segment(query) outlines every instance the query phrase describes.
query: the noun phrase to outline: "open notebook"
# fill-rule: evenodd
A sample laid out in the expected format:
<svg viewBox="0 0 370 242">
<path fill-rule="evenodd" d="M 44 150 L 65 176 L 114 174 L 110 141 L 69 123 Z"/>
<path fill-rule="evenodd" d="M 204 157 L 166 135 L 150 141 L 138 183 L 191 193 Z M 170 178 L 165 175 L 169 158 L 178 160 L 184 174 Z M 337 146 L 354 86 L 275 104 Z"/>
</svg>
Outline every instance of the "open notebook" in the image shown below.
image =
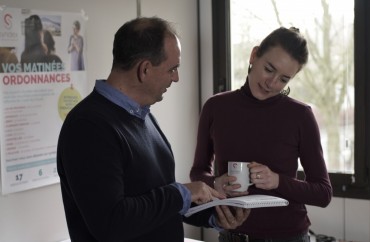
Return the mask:
<svg viewBox="0 0 370 242">
<path fill-rule="evenodd" d="M 235 197 L 224 199 L 215 199 L 212 201 L 201 205 L 195 206 L 189 209 L 185 216 L 188 217 L 194 214 L 203 210 L 214 206 L 223 205 L 239 207 L 246 208 L 252 208 L 269 207 L 286 206 L 290 203 L 286 200 L 278 197 L 266 195 L 246 195 L 248 196 Z"/>
</svg>

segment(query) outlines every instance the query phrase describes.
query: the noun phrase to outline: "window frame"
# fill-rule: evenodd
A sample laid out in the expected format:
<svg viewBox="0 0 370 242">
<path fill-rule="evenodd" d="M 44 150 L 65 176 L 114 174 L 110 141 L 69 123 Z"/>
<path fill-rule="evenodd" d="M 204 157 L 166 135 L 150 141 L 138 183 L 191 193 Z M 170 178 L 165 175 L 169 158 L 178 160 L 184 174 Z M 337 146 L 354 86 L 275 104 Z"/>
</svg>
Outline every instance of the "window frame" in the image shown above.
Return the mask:
<svg viewBox="0 0 370 242">
<path fill-rule="evenodd" d="M 370 144 L 370 130 L 366 124 L 370 122 L 370 82 L 365 82 L 370 79 L 370 61 L 370 31 L 367 31 L 367 26 L 370 26 L 370 15 L 365 14 L 370 11 L 370 2 L 363 0 L 354 0 L 354 69 L 355 91 L 355 128 L 354 132 L 355 138 L 355 155 L 354 174 L 332 173 L 328 173 L 333 187 L 333 195 L 336 197 L 366 199 L 370 199 L 370 186 L 369 182 L 370 166 L 370 149 L 366 149 Z M 213 94 L 226 91 L 231 89 L 231 71 L 230 24 L 230 0 L 212 0 L 213 60 L 213 74 L 214 78 L 213 89 Z M 304 172 L 299 170 L 298 175 L 299 179 L 304 179 Z"/>
</svg>

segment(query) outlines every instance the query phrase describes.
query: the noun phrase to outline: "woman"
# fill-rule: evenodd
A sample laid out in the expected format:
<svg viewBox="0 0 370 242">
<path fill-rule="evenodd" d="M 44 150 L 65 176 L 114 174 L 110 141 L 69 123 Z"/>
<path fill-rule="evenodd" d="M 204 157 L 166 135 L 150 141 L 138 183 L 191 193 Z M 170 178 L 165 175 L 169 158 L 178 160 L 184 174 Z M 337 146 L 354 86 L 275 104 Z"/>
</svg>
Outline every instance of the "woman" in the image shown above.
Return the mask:
<svg viewBox="0 0 370 242">
<path fill-rule="evenodd" d="M 53 36 L 49 30 L 45 30 L 43 31 L 44 35 L 44 42 L 47 47 L 47 55 L 46 59 L 49 60 L 46 62 L 50 63 L 54 62 L 55 63 L 62 63 L 62 61 L 58 55 L 56 53 L 55 46 L 55 42 Z"/>
<path fill-rule="evenodd" d="M 83 52 L 84 44 L 83 37 L 79 34 L 80 32 L 81 26 L 79 21 L 74 21 L 73 26 L 73 33 L 70 37 L 68 48 L 68 53 L 72 54 L 71 55 L 71 70 L 73 71 L 77 71 L 84 70 L 85 68 L 84 63 Z"/>
<path fill-rule="evenodd" d="M 32 15 L 25 19 L 25 46 L 24 50 L 21 55 L 21 62 L 23 67 L 23 64 L 44 63 L 47 53 L 47 47 L 43 41 L 43 25 L 41 19 L 38 15 Z"/>
<path fill-rule="evenodd" d="M 332 189 L 322 152 L 319 129 L 311 108 L 307 105 L 289 97 L 289 88 L 284 89 L 292 78 L 301 70 L 308 60 L 308 52 L 306 40 L 300 34 L 298 29 L 281 27 L 275 30 L 263 40 L 259 46 L 254 47 L 249 60 L 250 64 L 246 81 L 243 87 L 238 90 L 227 92 L 213 96 L 204 105 L 200 118 L 194 163 L 190 175 L 192 180 L 201 180 L 215 187 L 215 189 L 229 196 L 246 195 L 232 190 L 239 188 L 239 184 L 229 185 L 236 177 L 227 177 L 227 161 L 241 161 L 250 162 L 250 179 L 255 185 L 248 189 L 248 194 L 263 194 L 277 196 L 289 200 L 289 205 L 285 207 L 264 208 L 252 209 L 249 217 L 241 226 L 234 230 L 221 232 L 218 240 L 223 242 L 236 241 L 245 241 L 246 235 L 250 241 L 289 241 L 293 242 L 309 241 L 308 232 L 310 224 L 306 209 L 304 204 L 323 207 L 328 205 L 332 196 Z M 296 178 L 299 159 L 306 175 L 306 179 L 302 181 Z"/>
</svg>

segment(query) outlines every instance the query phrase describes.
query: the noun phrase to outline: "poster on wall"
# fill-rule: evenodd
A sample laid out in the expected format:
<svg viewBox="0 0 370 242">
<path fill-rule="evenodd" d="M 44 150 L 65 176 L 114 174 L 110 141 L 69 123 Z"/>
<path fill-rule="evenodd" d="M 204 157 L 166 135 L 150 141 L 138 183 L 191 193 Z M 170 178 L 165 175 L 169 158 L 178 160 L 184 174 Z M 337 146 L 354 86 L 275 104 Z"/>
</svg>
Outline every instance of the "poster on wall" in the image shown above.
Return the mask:
<svg viewBox="0 0 370 242">
<path fill-rule="evenodd" d="M 86 40 L 85 31 L 87 19 L 82 13 L 55 12 L 5 7 L 0 7 L 0 14 L 0 113 L 1 190 L 2 194 L 17 192 L 52 184 L 59 182 L 56 166 L 56 156 L 57 142 L 61 126 L 67 114 L 86 94 L 87 90 L 86 61 Z"/>
</svg>

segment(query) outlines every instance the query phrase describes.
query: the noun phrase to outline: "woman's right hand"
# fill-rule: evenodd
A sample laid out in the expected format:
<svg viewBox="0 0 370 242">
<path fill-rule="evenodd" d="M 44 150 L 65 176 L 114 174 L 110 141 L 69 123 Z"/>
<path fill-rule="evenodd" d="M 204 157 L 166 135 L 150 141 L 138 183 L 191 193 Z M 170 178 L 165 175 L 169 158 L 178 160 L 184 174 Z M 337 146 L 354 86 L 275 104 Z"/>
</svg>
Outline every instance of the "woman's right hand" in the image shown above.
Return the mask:
<svg viewBox="0 0 370 242">
<path fill-rule="evenodd" d="M 214 183 L 214 189 L 221 193 L 226 195 L 229 197 L 244 196 L 248 194 L 248 191 L 242 192 L 240 192 L 232 191 L 239 188 L 242 186 L 239 184 L 231 184 L 231 183 L 236 181 L 237 178 L 233 176 L 228 176 L 228 174 L 226 173 L 221 176 L 215 178 Z"/>
</svg>

